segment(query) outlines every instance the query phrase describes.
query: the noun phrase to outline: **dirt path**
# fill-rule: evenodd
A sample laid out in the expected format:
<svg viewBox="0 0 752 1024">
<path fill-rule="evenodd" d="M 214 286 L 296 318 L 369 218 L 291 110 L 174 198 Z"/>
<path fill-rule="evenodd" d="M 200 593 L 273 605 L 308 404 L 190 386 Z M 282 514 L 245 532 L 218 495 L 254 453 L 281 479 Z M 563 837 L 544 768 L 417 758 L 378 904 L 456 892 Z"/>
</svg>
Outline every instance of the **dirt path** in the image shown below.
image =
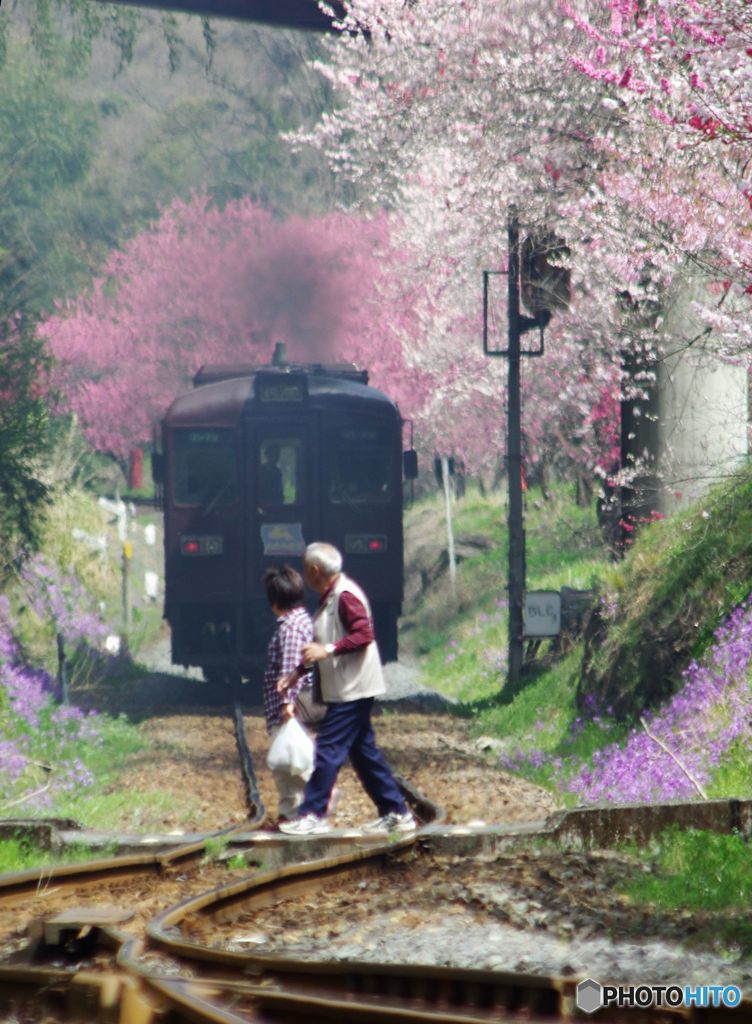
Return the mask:
<svg viewBox="0 0 752 1024">
<path fill-rule="evenodd" d="M 200 682 L 153 673 L 124 686 L 105 683 L 73 694 L 74 702 L 114 714 L 123 713 L 137 722 L 148 748 L 132 757 L 127 768 L 111 789 L 149 794 L 156 799 L 145 801 L 137 823 L 131 810 L 110 825 L 114 829 L 203 831 L 245 818 L 246 812 L 230 715 L 222 706 L 209 707 L 198 702 L 206 699 L 206 687 Z M 445 808 L 449 822 L 463 823 L 482 821 L 489 823 L 542 820 L 556 808 L 555 800 L 548 792 L 500 771 L 493 756 L 478 750 L 469 734 L 469 723 L 446 712 L 402 712 L 398 700 L 375 716 L 377 739 L 392 767 L 432 800 Z M 265 761 L 269 743 L 260 709 L 247 709 L 246 732 L 254 757 L 261 796 L 271 817 L 276 815 L 276 793 Z M 338 783 L 341 793 L 333 823 L 337 827 L 350 827 L 372 819 L 375 812 L 350 767 L 344 768 Z M 159 806 L 150 813 L 151 802 Z"/>
</svg>

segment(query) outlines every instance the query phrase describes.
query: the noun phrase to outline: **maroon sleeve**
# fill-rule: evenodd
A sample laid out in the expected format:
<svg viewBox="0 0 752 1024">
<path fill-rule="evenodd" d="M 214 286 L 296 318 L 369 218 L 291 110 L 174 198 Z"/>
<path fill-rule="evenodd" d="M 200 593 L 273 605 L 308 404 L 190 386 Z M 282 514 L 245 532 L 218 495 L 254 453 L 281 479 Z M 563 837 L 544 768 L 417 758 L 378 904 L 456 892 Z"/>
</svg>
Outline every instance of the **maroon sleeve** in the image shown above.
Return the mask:
<svg viewBox="0 0 752 1024">
<path fill-rule="evenodd" d="M 362 649 L 374 640 L 374 633 L 371 620 L 363 603 L 352 592 L 344 591 L 340 594 L 338 609 L 340 619 L 346 631 L 346 635 L 336 643 L 334 653 L 337 655 L 350 653 Z"/>
</svg>

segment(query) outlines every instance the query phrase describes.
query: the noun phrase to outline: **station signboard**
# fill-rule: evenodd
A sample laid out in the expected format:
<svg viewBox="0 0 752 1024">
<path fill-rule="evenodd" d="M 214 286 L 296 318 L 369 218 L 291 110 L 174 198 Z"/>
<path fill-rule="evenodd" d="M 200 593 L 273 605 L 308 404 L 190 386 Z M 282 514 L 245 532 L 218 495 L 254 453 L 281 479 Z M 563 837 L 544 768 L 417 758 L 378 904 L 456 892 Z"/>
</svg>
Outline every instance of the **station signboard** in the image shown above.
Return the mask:
<svg viewBox="0 0 752 1024">
<path fill-rule="evenodd" d="M 523 613 L 523 626 L 524 636 L 535 638 L 555 636 L 559 634 L 561 627 L 561 594 L 557 591 L 544 591 L 527 591 L 524 596 Z"/>
</svg>

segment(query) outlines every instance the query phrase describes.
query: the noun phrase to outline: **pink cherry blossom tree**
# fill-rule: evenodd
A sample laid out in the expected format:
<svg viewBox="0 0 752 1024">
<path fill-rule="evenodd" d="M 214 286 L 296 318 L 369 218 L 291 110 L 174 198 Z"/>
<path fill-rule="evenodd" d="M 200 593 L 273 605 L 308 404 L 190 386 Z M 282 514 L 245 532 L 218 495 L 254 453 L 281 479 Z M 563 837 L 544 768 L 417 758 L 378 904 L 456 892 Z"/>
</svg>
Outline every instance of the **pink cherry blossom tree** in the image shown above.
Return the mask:
<svg viewBox="0 0 752 1024">
<path fill-rule="evenodd" d="M 471 469 L 496 464 L 504 448 L 504 361 L 484 358 L 480 347 L 481 269 L 505 269 L 507 211 L 515 203 L 526 234 L 561 238 L 574 285 L 570 309 L 558 312 L 547 331 L 545 359 L 523 365 L 525 458 L 572 461 L 607 474 L 614 465 L 618 398 L 648 385 L 650 369 L 624 382 L 619 365 L 625 350 L 646 353 L 646 367 L 678 344 L 693 346 L 694 336 L 676 337 L 662 316 L 669 297 L 687 276 L 699 276 L 692 307 L 716 349 L 740 359 L 749 347 L 752 264 L 747 154 L 749 6 L 738 0 L 699 4 L 691 0 L 558 0 L 503 6 L 493 0 L 353 0 L 320 68 L 337 88 L 342 104 L 296 144 L 315 143 L 365 197 L 359 214 L 279 221 L 247 200 L 217 210 L 205 195 L 172 206 L 154 226 L 115 255 L 92 289 L 46 324 L 65 392 L 96 447 L 120 453 L 147 436 L 150 423 L 202 362 L 268 358 L 274 340 L 285 340 L 296 359 L 349 358 L 371 369 L 374 382 L 399 399 L 403 413 L 413 418 L 423 447 L 460 454 Z M 496 344 L 504 344 L 503 309 L 499 305 Z"/>
<path fill-rule="evenodd" d="M 426 305 L 420 315 L 434 327 L 410 358 L 437 372 L 431 428 L 461 448 L 471 448 L 479 420 L 462 411 L 504 406 L 500 372 L 477 356 L 480 269 L 503 267 L 505 224 L 510 203 L 515 203 L 526 231 L 552 233 L 567 243 L 574 288 L 572 306 L 549 329 L 546 362 L 524 368 L 524 420 L 530 453 L 567 449 L 566 438 L 592 466 L 608 466 L 614 454 L 614 424 L 606 426 L 604 412 L 617 413 L 619 392 L 638 396 L 651 377 L 648 367 L 627 381 L 618 379 L 624 350 L 646 353 L 645 367 L 679 344 L 691 347 L 696 338 L 671 335 L 660 312 L 687 276 L 698 275 L 706 283 L 692 303 L 716 349 L 738 358 L 751 342 L 749 307 L 739 303 L 749 282 L 749 207 L 738 148 L 745 145 L 749 7 L 739 0 L 704 5 L 687 0 L 661 4 L 646 0 L 579 0 L 502 5 L 490 0 L 438 0 L 407 6 L 400 0 L 352 0 L 321 70 L 339 91 L 343 105 L 299 141 L 322 146 L 336 170 L 360 184 L 369 202 L 397 207 L 404 218 L 402 238 L 413 257 L 413 272 L 422 283 Z M 719 109 L 708 106 L 712 89 Z M 702 21 L 708 5 L 717 13 Z"/>
<path fill-rule="evenodd" d="M 752 129 L 752 11 L 746 0 L 716 0 L 708 5 L 691 0 L 581 0 L 576 4 L 560 1 L 582 34 L 571 59 L 572 66 L 601 87 L 602 102 L 612 111 L 614 124 L 620 126 L 610 139 L 604 134 L 603 143 L 616 156 L 604 185 L 604 204 L 627 211 L 652 250 L 642 256 L 674 267 L 688 266 L 704 275 L 709 285 L 705 301 L 697 304 L 699 315 L 714 333 L 714 343 L 732 355 L 746 354 L 750 346 L 750 298 L 752 294 L 752 178 L 750 172 Z"/>
<path fill-rule="evenodd" d="M 523 366 L 524 424 L 528 462 L 555 451 L 562 460 L 609 464 L 613 453 L 603 451 L 602 431 L 594 429 L 590 409 L 614 403 L 619 378 L 613 367 L 622 341 L 614 318 L 614 268 L 596 253 L 588 194 L 599 187 L 606 152 L 593 146 L 597 133 L 610 115 L 601 108 L 601 84 L 575 71 L 569 58 L 582 33 L 565 12 L 541 0 L 523 5 L 500 5 L 487 0 L 460 3 L 438 0 L 406 8 L 399 0 L 351 0 L 341 35 L 330 44 L 329 60 L 319 67 L 344 97 L 340 110 L 323 118 L 315 132 L 296 139 L 324 147 L 334 168 L 362 185 L 369 202 L 397 206 L 404 219 L 400 237 L 413 258 L 413 272 L 422 285 L 425 307 L 420 313 L 431 329 L 409 353 L 436 379 L 422 422 L 440 448 L 458 451 L 473 465 L 496 461 L 504 447 L 505 365 L 485 358 L 480 350 L 480 271 L 505 267 L 509 203 L 515 203 L 528 233 L 552 233 L 567 241 L 576 286 L 571 312 L 556 319 L 547 332 L 547 359 Z M 495 344 L 504 346 L 503 321 Z"/>
<path fill-rule="evenodd" d="M 286 341 L 290 359 L 302 361 L 351 360 L 370 369 L 373 381 L 407 406 L 419 403 L 422 392 L 420 371 L 407 372 L 397 332 L 414 333 L 410 296 L 399 276 L 405 256 L 391 244 L 390 218 L 334 214 L 312 219 L 293 217 L 281 221 L 248 198 L 219 209 L 202 193 L 186 201 L 176 200 L 154 225 L 112 254 L 102 274 L 87 293 L 64 305 L 42 327 L 57 361 L 57 383 L 92 445 L 123 460 L 131 447 L 149 440 L 153 424 L 203 363 L 269 362 L 275 340 Z"/>
</svg>

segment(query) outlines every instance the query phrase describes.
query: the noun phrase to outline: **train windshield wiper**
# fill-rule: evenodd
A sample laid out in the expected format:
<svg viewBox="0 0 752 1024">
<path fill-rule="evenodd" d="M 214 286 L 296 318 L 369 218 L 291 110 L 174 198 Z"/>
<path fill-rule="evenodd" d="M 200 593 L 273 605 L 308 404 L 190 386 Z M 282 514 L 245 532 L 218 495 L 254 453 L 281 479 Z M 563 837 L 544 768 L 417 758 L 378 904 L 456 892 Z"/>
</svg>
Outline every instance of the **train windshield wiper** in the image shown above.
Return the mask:
<svg viewBox="0 0 752 1024">
<path fill-rule="evenodd" d="M 336 501 L 337 504 L 345 504 L 356 512 L 361 516 L 363 511 L 361 503 L 359 503 L 351 497 L 343 493 L 342 493 L 337 496 Z"/>
<path fill-rule="evenodd" d="M 228 490 L 228 484 L 225 482 L 216 492 L 206 505 L 202 505 L 201 513 L 204 517 L 212 512 L 222 496 Z"/>
</svg>

